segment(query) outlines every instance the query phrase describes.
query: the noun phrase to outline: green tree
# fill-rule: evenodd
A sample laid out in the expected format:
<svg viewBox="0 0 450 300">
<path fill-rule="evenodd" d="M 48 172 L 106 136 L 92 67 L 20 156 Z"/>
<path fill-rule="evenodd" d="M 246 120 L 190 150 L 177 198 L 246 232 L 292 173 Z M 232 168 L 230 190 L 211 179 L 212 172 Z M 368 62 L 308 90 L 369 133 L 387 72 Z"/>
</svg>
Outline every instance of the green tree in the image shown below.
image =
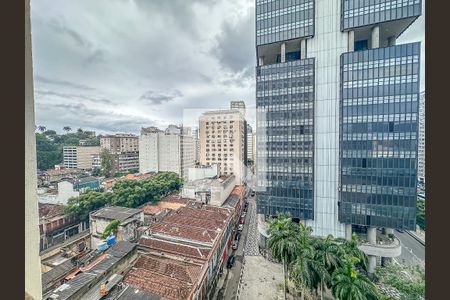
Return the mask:
<svg viewBox="0 0 450 300">
<path fill-rule="evenodd" d="M 46 131 L 46 126 L 44 126 L 40 125 L 39 127 L 38 125 L 38 130 L 42 132 L 42 133 Z"/>
<path fill-rule="evenodd" d="M 70 132 L 72 130 L 70 126 L 64 126 L 63 129 L 66 133 Z"/>
<path fill-rule="evenodd" d="M 106 149 L 102 149 L 101 153 L 100 154 L 101 165 L 102 175 L 106 177 L 110 177 L 112 172 L 113 164 L 113 157 L 110 152 Z"/>
<path fill-rule="evenodd" d="M 101 174 L 101 169 L 99 168 L 93 168 L 91 174 L 91 176 L 100 176 Z"/>
<path fill-rule="evenodd" d="M 416 265 L 397 264 L 391 263 L 382 268 L 378 266 L 375 270 L 375 280 L 377 284 L 395 289 L 399 292 L 401 300 L 418 300 L 425 299 L 425 272 L 420 266 Z M 381 293 L 388 298 L 389 295 L 382 290 Z"/>
<path fill-rule="evenodd" d="M 359 262 L 358 258 L 352 257 L 346 257 L 343 267 L 337 269 L 332 275 L 331 281 L 332 283 L 332 291 L 334 298 L 342 300 L 377 300 L 381 298 L 376 287 L 366 276 L 362 274 L 355 268 L 355 263 Z"/>
<path fill-rule="evenodd" d="M 288 273 L 288 267 L 295 258 L 298 251 L 297 247 L 299 247 L 299 229 L 297 224 L 292 221 L 290 214 L 279 213 L 277 218 L 270 221 L 269 230 L 270 237 L 268 241 L 268 245 L 271 251 L 273 258 L 283 263 L 284 273 L 284 291 L 286 296 Z"/>
<path fill-rule="evenodd" d="M 120 225 L 120 221 L 118 220 L 113 220 L 107 225 L 102 234 L 102 239 L 106 239 L 111 233 L 117 234 L 118 226 Z"/>
<path fill-rule="evenodd" d="M 425 200 L 421 199 L 417 199 L 417 206 L 416 221 L 418 226 L 423 230 L 425 230 L 425 215 L 426 217 L 425 210 Z"/>
<path fill-rule="evenodd" d="M 355 265 L 365 270 L 367 270 L 368 260 L 367 255 L 362 251 L 358 248 L 358 241 L 357 236 L 354 232 L 351 239 L 346 241 L 342 244 L 342 248 L 347 256 L 357 258 L 358 260 Z"/>
</svg>

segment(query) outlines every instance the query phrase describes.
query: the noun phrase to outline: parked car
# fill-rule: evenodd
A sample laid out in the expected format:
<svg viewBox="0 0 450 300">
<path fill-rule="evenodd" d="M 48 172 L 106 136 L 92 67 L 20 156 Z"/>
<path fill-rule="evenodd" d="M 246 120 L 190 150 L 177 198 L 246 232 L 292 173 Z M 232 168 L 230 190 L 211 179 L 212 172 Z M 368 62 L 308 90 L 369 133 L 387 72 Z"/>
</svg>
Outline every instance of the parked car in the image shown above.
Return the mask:
<svg viewBox="0 0 450 300">
<path fill-rule="evenodd" d="M 251 193 L 251 197 L 254 197 L 255 196 L 255 192 L 253 190 Z"/>
<path fill-rule="evenodd" d="M 238 241 L 234 241 L 232 244 L 232 249 L 235 250 L 238 248 Z"/>
<path fill-rule="evenodd" d="M 248 202 L 245 202 L 244 207 L 247 208 L 248 206 Z"/>
<path fill-rule="evenodd" d="M 244 227 L 244 225 L 243 224 L 239 224 L 238 227 L 238 231 L 242 231 Z"/>
<path fill-rule="evenodd" d="M 246 214 L 246 212 L 244 211 L 241 216 L 241 218 L 245 218 Z"/>
<path fill-rule="evenodd" d="M 404 233 L 404 230 L 402 229 L 396 229 L 398 232 L 403 233 Z"/>
<path fill-rule="evenodd" d="M 235 236 L 235 240 L 238 241 L 240 240 L 241 233 L 239 231 Z"/>
<path fill-rule="evenodd" d="M 234 255 L 230 255 L 227 261 L 227 268 L 232 268 L 234 264 L 235 258 L 235 256 Z"/>
<path fill-rule="evenodd" d="M 245 219 L 246 218 L 242 217 L 240 219 L 240 224 L 245 224 Z"/>
</svg>

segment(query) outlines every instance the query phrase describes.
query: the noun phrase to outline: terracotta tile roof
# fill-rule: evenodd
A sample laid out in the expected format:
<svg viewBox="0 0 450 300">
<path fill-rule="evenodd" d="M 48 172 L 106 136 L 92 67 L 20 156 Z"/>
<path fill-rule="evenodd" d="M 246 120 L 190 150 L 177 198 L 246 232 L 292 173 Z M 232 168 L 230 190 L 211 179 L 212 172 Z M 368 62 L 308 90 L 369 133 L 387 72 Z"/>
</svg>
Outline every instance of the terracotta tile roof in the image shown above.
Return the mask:
<svg viewBox="0 0 450 300">
<path fill-rule="evenodd" d="M 200 265 L 182 261 L 178 261 L 168 258 L 160 257 L 151 255 L 141 255 L 136 262 L 132 270 L 125 276 L 124 283 L 139 287 L 142 290 L 151 293 L 173 300 L 189 299 L 195 291 L 197 283 L 201 281 L 204 271 Z"/>
<path fill-rule="evenodd" d="M 183 257 L 194 258 L 199 260 L 206 261 L 212 249 L 183 244 L 157 239 L 151 237 L 147 238 L 143 236 L 139 241 L 139 245 L 150 249 L 159 252 L 168 253 Z"/>
<path fill-rule="evenodd" d="M 185 204 L 185 206 L 188 202 L 194 200 L 192 199 L 183 197 L 179 194 L 178 193 L 174 193 L 160 199 L 160 202 L 167 202 Z"/>
<path fill-rule="evenodd" d="M 41 203 L 39 201 L 38 205 L 39 209 L 39 218 L 42 219 L 51 218 L 56 216 L 60 216 L 64 215 L 64 206 L 59 204 Z"/>
<path fill-rule="evenodd" d="M 157 222 L 150 226 L 152 234 L 158 233 L 175 237 L 196 241 L 209 243 L 213 243 L 216 237 L 217 237 L 217 233 L 212 230 L 197 228 L 189 226 L 170 223 L 164 222 Z"/>
<path fill-rule="evenodd" d="M 145 214 L 149 215 L 153 215 L 157 214 L 166 209 L 176 210 L 187 205 L 184 203 L 179 203 L 182 201 L 175 201 L 167 200 L 169 201 L 164 200 L 160 200 L 157 204 L 149 204 L 145 205 L 143 209 Z"/>
<path fill-rule="evenodd" d="M 232 191 L 231 194 L 242 196 L 243 196 L 245 191 L 245 187 L 242 185 L 236 185 Z"/>
</svg>

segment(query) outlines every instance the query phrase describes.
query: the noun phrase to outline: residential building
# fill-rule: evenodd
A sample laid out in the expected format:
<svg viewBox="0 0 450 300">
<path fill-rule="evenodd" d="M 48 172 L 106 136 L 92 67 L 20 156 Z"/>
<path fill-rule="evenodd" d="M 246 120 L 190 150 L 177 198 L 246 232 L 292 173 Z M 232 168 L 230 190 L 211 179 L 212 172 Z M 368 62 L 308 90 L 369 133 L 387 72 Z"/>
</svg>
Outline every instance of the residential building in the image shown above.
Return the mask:
<svg viewBox="0 0 450 300">
<path fill-rule="evenodd" d="M 112 154 L 113 158 L 113 171 L 124 171 L 139 170 L 139 137 L 135 135 L 131 134 L 116 134 L 112 135 L 100 136 L 100 145 L 102 149 L 106 149 Z M 97 167 L 100 163 L 100 157 L 96 156 L 93 160 L 93 164 Z"/>
<path fill-rule="evenodd" d="M 64 179 L 71 178 L 76 178 L 80 175 L 83 174 L 83 171 L 78 169 L 72 169 L 69 168 L 65 169 L 55 169 L 49 170 L 42 172 L 38 175 L 38 177 L 40 184 L 39 186 L 46 186 L 57 183 Z"/>
<path fill-rule="evenodd" d="M 223 110 L 219 111 L 214 111 L 206 112 L 201 115 L 199 120 L 200 164 L 208 166 L 214 164 L 219 164 L 221 175 L 235 175 L 239 184 L 243 183 L 245 179 L 246 153 L 246 123 L 243 115 L 237 110 Z"/>
<path fill-rule="evenodd" d="M 32 45 L 31 32 L 30 9 L 30 0 L 26 0 L 25 3 L 25 190 L 25 200 L 24 204 L 25 212 L 25 234 L 24 238 L 25 256 L 25 297 L 37 300 L 42 299 L 42 289 L 39 250 L 39 230 L 37 226 L 39 218 L 38 209 L 38 202 L 36 193 L 37 181 L 36 139 L 35 134 L 35 115 L 34 102 L 33 79 Z"/>
<path fill-rule="evenodd" d="M 68 200 L 72 197 L 78 197 L 82 193 L 89 189 L 94 190 L 99 190 L 101 186 L 101 178 L 88 176 L 88 177 L 73 178 L 69 178 L 63 179 L 57 183 L 57 187 L 56 190 L 53 186 L 48 188 L 38 188 L 38 196 L 39 202 L 46 203 L 58 204 L 67 205 Z"/>
<path fill-rule="evenodd" d="M 218 164 L 214 164 L 207 166 L 197 165 L 188 169 L 188 181 L 194 181 L 202 179 L 211 178 L 218 178 L 220 175 L 220 169 Z"/>
<path fill-rule="evenodd" d="M 195 148 L 194 137 L 188 135 L 184 135 L 182 129 L 171 124 L 165 131 L 160 130 L 156 127 L 142 128 L 139 140 L 139 167 L 140 173 L 169 171 L 174 172 L 186 179 L 188 175 L 188 169 L 194 166 L 195 162 Z"/>
<path fill-rule="evenodd" d="M 317 236 L 350 237 L 352 229 L 366 228 L 371 247 L 376 248 L 376 227 L 391 228 L 415 229 L 415 216 L 417 192 L 417 161 L 420 43 L 396 45 L 396 40 L 421 13 L 421 0 L 395 2 L 386 0 L 376 2 L 353 0 L 304 1 L 300 3 L 256 0 L 256 41 L 257 63 L 256 73 L 257 141 L 257 190 L 258 212 L 266 216 L 274 215 L 278 212 L 290 212 L 294 218 L 304 220 Z M 369 255 L 369 273 L 374 271 L 375 251 Z"/>
<path fill-rule="evenodd" d="M 240 100 L 236 100 L 238 101 L 230 101 L 230 110 L 238 110 L 244 117 L 245 119 L 246 113 L 246 109 L 245 102 Z"/>
<path fill-rule="evenodd" d="M 425 92 L 421 92 L 419 100 L 419 129 L 418 152 L 418 179 L 419 183 L 423 186 L 425 185 L 425 129 Z"/>
<path fill-rule="evenodd" d="M 152 224 L 139 241 L 139 249 L 145 253 L 140 263 L 135 265 L 131 271 L 125 276 L 124 283 L 136 287 L 148 293 L 155 294 L 161 297 L 169 299 L 211 299 L 216 287 L 219 274 L 224 268 L 231 244 L 232 228 L 233 226 L 231 222 L 232 214 L 230 209 L 212 206 L 197 202 L 191 201 L 186 206 L 170 212 L 158 222 Z M 182 276 L 169 270 L 186 270 L 189 277 Z"/>
<path fill-rule="evenodd" d="M 144 223 L 144 215 L 142 209 L 138 209 L 115 206 L 106 206 L 94 212 L 91 212 L 89 218 L 91 234 L 91 248 L 96 248 L 103 240 L 102 235 L 105 229 L 112 221 L 116 220 L 120 221 L 117 231 L 116 240 L 121 241 L 135 241 L 137 237 L 136 228 Z"/>
<path fill-rule="evenodd" d="M 101 150 L 100 146 L 63 146 L 63 163 L 65 168 L 76 168 L 85 170 L 93 168 L 94 161 L 94 157 L 98 156 Z"/>
<path fill-rule="evenodd" d="M 174 193 L 160 199 L 157 203 L 149 203 L 143 207 L 144 215 L 144 224 L 147 225 L 160 221 L 165 215 L 171 211 L 176 210 L 187 205 L 187 204 L 194 199 L 187 198 L 175 193 Z"/>
<path fill-rule="evenodd" d="M 218 178 L 214 179 L 201 179 L 187 182 L 183 186 L 181 195 L 186 198 L 195 199 L 200 202 L 216 206 L 222 206 L 222 205 L 228 197 L 237 183 L 236 177 L 232 175 L 227 176 L 223 175 Z"/>
</svg>

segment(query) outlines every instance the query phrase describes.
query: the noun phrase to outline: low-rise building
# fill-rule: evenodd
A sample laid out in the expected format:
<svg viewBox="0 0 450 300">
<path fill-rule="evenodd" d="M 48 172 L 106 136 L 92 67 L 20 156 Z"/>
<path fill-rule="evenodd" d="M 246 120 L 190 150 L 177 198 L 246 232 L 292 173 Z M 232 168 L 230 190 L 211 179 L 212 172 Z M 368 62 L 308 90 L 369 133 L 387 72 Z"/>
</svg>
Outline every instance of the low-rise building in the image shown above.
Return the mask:
<svg viewBox="0 0 450 300">
<path fill-rule="evenodd" d="M 93 168 L 93 163 L 94 157 L 100 153 L 101 149 L 99 146 L 63 146 L 63 161 L 64 167 L 69 168 L 76 168 L 85 170 Z"/>
<path fill-rule="evenodd" d="M 192 199 L 182 197 L 181 195 L 174 193 L 162 198 L 156 203 L 149 203 L 143 207 L 144 215 L 144 223 L 147 225 L 161 220 L 166 214 L 172 210 L 176 210 L 182 207 L 185 207 L 189 201 L 192 201 Z"/>
<path fill-rule="evenodd" d="M 199 165 L 188 169 L 188 181 L 193 181 L 208 178 L 216 178 L 220 176 L 220 168 L 218 164 L 212 164 L 214 165 L 205 166 Z"/>
<path fill-rule="evenodd" d="M 232 230 L 232 213 L 231 209 L 213 206 L 191 200 L 185 207 L 171 211 L 159 221 L 152 224 L 139 241 L 139 249 L 146 253 L 143 261 L 147 261 L 145 268 L 137 266 L 126 276 L 124 282 L 131 285 L 136 286 L 149 293 L 168 299 L 210 299 L 214 292 L 220 272 L 224 267 L 230 249 Z M 175 275 L 169 270 L 181 269 L 191 270 L 189 278 L 176 278 L 171 287 L 167 287 L 170 277 Z M 162 265 L 169 268 L 158 268 Z"/>
<path fill-rule="evenodd" d="M 215 179 L 202 179 L 189 182 L 185 183 L 182 190 L 182 196 L 186 198 L 196 199 L 196 200 L 204 203 L 213 205 L 217 206 L 221 206 L 225 201 L 228 197 L 233 189 L 236 183 L 236 178 L 233 174 L 228 176 L 221 176 Z"/>
<path fill-rule="evenodd" d="M 100 189 L 101 178 L 95 177 L 81 177 L 79 178 L 70 178 L 64 179 L 57 183 L 57 188 L 51 187 L 48 188 L 44 187 L 38 189 L 38 198 L 39 202 L 46 203 L 56 204 L 67 205 L 69 199 L 73 197 L 78 197 L 82 193 L 89 189 L 96 190 Z"/>
<path fill-rule="evenodd" d="M 94 250 L 103 240 L 102 235 L 105 229 L 112 221 L 116 220 L 120 221 L 117 231 L 116 240 L 121 241 L 135 241 L 137 238 L 137 234 L 136 229 L 144 223 L 144 215 L 142 209 L 138 209 L 115 206 L 108 206 L 91 213 L 89 218 L 91 234 L 91 246 Z"/>
<path fill-rule="evenodd" d="M 102 149 L 108 150 L 111 154 L 113 158 L 113 171 L 122 171 L 139 170 L 139 137 L 135 135 L 131 134 L 116 134 L 112 135 L 100 136 L 100 145 Z M 93 159 L 96 166 L 100 161 L 99 155 Z"/>
</svg>

